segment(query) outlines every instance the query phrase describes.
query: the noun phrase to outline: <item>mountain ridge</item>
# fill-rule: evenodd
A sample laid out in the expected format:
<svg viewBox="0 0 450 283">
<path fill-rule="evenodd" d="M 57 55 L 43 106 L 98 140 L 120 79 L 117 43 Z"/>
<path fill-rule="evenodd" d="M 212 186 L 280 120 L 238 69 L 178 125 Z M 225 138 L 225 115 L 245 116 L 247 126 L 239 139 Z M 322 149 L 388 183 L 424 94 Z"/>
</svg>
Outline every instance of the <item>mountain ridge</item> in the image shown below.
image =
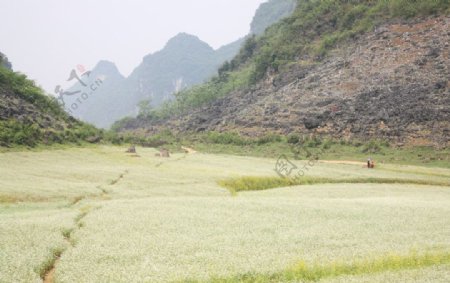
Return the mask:
<svg viewBox="0 0 450 283">
<path fill-rule="evenodd" d="M 127 116 L 136 116 L 139 112 L 138 104 L 142 101 L 149 101 L 152 107 L 158 107 L 175 98 L 175 93 L 188 88 L 202 83 L 216 74 L 219 67 L 225 62 L 232 59 L 239 51 L 247 36 L 225 45 L 215 50 L 196 36 L 181 32 L 170 39 L 161 50 L 144 56 L 142 61 L 133 71 L 130 75 L 113 89 L 109 87 L 109 82 L 105 82 L 101 89 L 95 93 L 98 98 L 90 100 L 79 106 L 78 111 L 74 113 L 75 117 L 93 124 L 102 128 L 108 128 L 116 121 Z M 270 0 L 268 5 L 262 5 L 254 17 L 250 34 L 258 33 L 272 23 L 278 21 L 289 12 L 289 8 L 284 4 L 295 0 Z M 121 102 L 106 101 L 111 97 Z M 67 98 L 72 101 L 80 97 Z M 272 10 L 279 5 L 283 8 Z M 114 105 L 114 110 L 108 109 Z M 291 5 L 290 9 L 291 13 L 293 9 Z M 103 99 L 103 102 L 96 102 Z M 260 27 L 255 31 L 255 27 Z"/>
<path fill-rule="evenodd" d="M 116 124 L 116 128 L 123 131 L 146 131 L 150 135 L 167 130 L 182 133 L 212 131 L 226 132 L 232 131 L 251 136 L 257 136 L 269 133 L 314 135 L 333 137 L 339 139 L 388 139 L 399 145 L 416 145 L 449 146 L 450 120 L 449 81 L 449 7 L 441 3 L 430 4 L 428 12 L 422 7 L 423 3 L 415 3 L 416 16 L 397 14 L 402 12 L 395 1 L 385 6 L 369 6 L 355 7 L 348 4 L 313 2 L 300 5 L 296 13 L 268 31 L 260 38 L 249 40 L 236 58 L 233 66 L 226 66 L 218 77 L 204 85 L 183 94 L 169 107 L 135 119 Z M 299 18 L 315 9 L 324 20 L 320 22 L 307 20 L 303 25 L 316 28 L 292 30 L 292 34 L 302 33 L 312 38 L 301 45 L 294 45 L 289 41 L 273 41 L 283 36 L 279 32 L 291 28 L 293 24 L 301 23 Z M 218 91 L 227 90 L 237 77 L 242 81 L 244 76 L 248 76 L 242 87 L 234 88 L 217 96 Z M 294 48 L 290 60 L 282 61 L 277 58 L 287 46 Z M 346 16 L 341 18 L 342 23 L 333 21 L 333 13 L 344 12 L 351 16 L 354 22 L 350 25 Z M 368 26 L 365 17 L 383 20 Z M 267 56 L 266 52 L 276 52 L 274 57 Z M 388 9 L 393 18 L 389 18 L 384 9 Z M 335 26 L 342 24 L 342 31 Z M 268 49 L 272 45 L 278 49 Z M 287 42 L 280 46 L 278 42 Z"/>
</svg>

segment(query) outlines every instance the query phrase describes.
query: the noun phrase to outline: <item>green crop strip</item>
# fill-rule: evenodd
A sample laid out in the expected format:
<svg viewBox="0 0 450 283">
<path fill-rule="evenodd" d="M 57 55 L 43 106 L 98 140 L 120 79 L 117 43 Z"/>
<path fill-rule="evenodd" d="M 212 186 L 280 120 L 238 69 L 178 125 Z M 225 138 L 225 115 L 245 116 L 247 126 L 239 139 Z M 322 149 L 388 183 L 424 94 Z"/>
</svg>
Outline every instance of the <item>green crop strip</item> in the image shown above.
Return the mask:
<svg viewBox="0 0 450 283">
<path fill-rule="evenodd" d="M 416 252 L 412 252 L 406 255 L 389 254 L 382 257 L 356 261 L 352 263 L 338 262 L 333 262 L 326 265 L 314 264 L 308 264 L 302 261 L 292 267 L 280 272 L 271 274 L 263 274 L 251 273 L 238 275 L 228 278 L 211 278 L 208 282 L 222 283 L 247 282 L 292 282 L 296 281 L 307 282 L 314 282 L 322 279 L 348 275 L 367 275 L 390 271 L 398 271 L 410 269 L 416 269 L 445 264 L 450 264 L 450 252 L 429 252 L 421 254 Z M 187 280 L 183 282 L 200 282 Z"/>
<path fill-rule="evenodd" d="M 233 178 L 218 181 L 218 184 L 227 189 L 233 194 L 242 191 L 256 191 L 265 190 L 284 187 L 305 185 L 326 184 L 337 184 L 341 183 L 360 184 L 368 183 L 389 184 L 407 184 L 422 185 L 445 186 L 450 186 L 450 182 L 446 181 L 434 181 L 430 180 L 408 179 L 382 178 L 346 178 L 338 179 L 334 178 L 312 177 L 291 178 L 271 177 L 256 177 L 249 176 L 245 177 Z"/>
</svg>

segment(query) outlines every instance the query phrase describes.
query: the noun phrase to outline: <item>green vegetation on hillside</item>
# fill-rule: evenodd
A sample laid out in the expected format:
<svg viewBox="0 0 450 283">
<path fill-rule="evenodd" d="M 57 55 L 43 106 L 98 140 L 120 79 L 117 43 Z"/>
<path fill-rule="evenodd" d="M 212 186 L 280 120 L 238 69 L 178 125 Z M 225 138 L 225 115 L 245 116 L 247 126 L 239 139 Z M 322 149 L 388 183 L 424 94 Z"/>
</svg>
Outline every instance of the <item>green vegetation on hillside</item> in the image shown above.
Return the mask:
<svg viewBox="0 0 450 283">
<path fill-rule="evenodd" d="M 224 64 L 219 70 L 219 74 L 206 83 L 179 93 L 174 101 L 166 103 L 160 109 L 156 109 L 145 118 L 150 121 L 184 113 L 188 109 L 195 108 L 237 90 L 245 90 L 264 78 L 267 72 L 281 72 L 293 64 L 312 64 L 321 60 L 338 44 L 352 39 L 365 32 L 372 30 L 377 26 L 395 18 L 407 19 L 413 17 L 433 14 L 450 12 L 450 2 L 446 0 L 427 0 L 423 1 L 397 0 L 388 1 L 384 0 L 356 0 L 352 1 L 342 0 L 313 0 L 309 1 L 298 1 L 297 6 L 293 14 L 267 29 L 263 35 L 249 38 L 234 59 Z"/>
<path fill-rule="evenodd" d="M 34 82 L 28 79 L 25 75 L 15 72 L 13 72 L 5 68 L 0 68 L 0 89 L 4 92 L 10 92 L 14 93 L 17 97 L 21 98 L 28 102 L 32 103 L 42 111 L 44 112 L 60 118 L 67 119 L 65 112 L 60 108 L 56 101 L 45 95 L 41 88 L 36 86 Z"/>
<path fill-rule="evenodd" d="M 0 94 L 2 98 L 0 102 L 0 121 L 0 146 L 12 147 L 13 146 L 28 146 L 32 147 L 42 144 L 48 145 L 55 144 L 90 142 L 97 142 L 103 139 L 107 139 L 114 140 L 115 134 L 98 130 L 94 126 L 80 122 L 67 115 L 57 102 L 56 100 L 49 97 L 45 93 L 23 74 L 17 73 L 5 68 L 0 67 Z M 31 104 L 23 109 L 19 108 L 25 102 Z M 18 112 L 10 117 L 7 113 L 12 112 Z M 9 109 L 12 107 L 19 107 L 16 109 Z"/>
</svg>

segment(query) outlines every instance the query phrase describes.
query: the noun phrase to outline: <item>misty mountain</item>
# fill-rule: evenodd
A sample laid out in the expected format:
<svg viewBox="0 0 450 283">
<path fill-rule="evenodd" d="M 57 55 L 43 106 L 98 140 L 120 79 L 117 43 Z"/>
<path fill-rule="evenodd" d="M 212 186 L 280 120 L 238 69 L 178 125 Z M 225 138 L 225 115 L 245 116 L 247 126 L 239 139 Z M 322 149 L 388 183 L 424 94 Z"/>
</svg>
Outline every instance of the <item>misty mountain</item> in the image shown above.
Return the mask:
<svg viewBox="0 0 450 283">
<path fill-rule="evenodd" d="M 180 33 L 169 41 L 162 50 L 145 56 L 142 62 L 132 73 L 128 78 L 124 78 L 120 73 L 114 63 L 101 60 L 90 73 L 89 77 L 83 76 L 82 80 L 85 86 L 78 82 L 67 91 L 72 92 L 78 92 L 77 94 L 64 96 L 67 111 L 75 117 L 103 128 L 107 128 L 115 121 L 126 116 L 135 116 L 138 112 L 138 102 L 148 100 L 155 107 L 172 98 L 174 93 L 190 86 L 201 83 L 213 75 L 221 64 L 232 57 L 239 49 L 241 40 L 235 42 L 216 51 L 206 43 L 195 36 L 184 33 Z M 93 91 L 89 89 L 99 79 L 103 82 Z"/>
<path fill-rule="evenodd" d="M 169 40 L 163 50 L 146 56 L 141 64 L 133 72 L 127 80 L 124 87 L 123 92 L 128 94 L 132 94 L 136 102 L 149 99 L 154 106 L 158 106 L 165 101 L 171 99 L 174 93 L 179 91 L 184 88 L 200 83 L 214 74 L 220 64 L 235 54 L 237 48 L 232 48 L 226 52 L 217 52 L 205 42 L 201 41 L 198 37 L 184 33 L 181 33 Z"/>
<path fill-rule="evenodd" d="M 108 127 L 110 121 L 110 117 L 120 117 L 122 113 L 126 113 L 132 104 L 128 104 L 122 99 L 121 90 L 126 78 L 121 74 L 114 63 L 107 61 L 100 61 L 90 73 L 86 73 L 78 76 L 83 83 L 78 82 L 67 91 L 71 93 L 77 92 L 75 95 L 64 95 L 65 108 L 67 112 L 73 116 L 82 120 L 93 124 L 99 127 Z"/>
<path fill-rule="evenodd" d="M 218 69 L 224 62 L 232 59 L 238 53 L 247 36 L 239 39 L 216 50 L 195 36 L 184 33 L 180 33 L 168 41 L 164 48 L 159 51 L 144 57 L 141 63 L 127 79 L 123 78 L 113 63 L 100 62 L 91 73 L 96 78 L 102 75 L 106 78 L 101 88 L 95 91 L 95 95 L 77 104 L 77 110 L 71 109 L 72 115 L 82 120 L 103 128 L 108 128 L 116 121 L 127 116 L 136 116 L 139 110 L 137 106 L 139 102 L 146 100 L 150 101 L 152 107 L 157 107 L 166 101 L 174 99 L 174 94 L 184 89 L 204 82 L 215 75 Z M 261 5 L 254 17 L 250 34 L 261 34 L 267 27 L 283 18 L 293 11 L 295 7 L 295 0 L 272 0 Z M 75 100 L 80 99 L 81 93 L 67 98 L 69 107 Z M 79 84 L 71 89 L 80 88 Z"/>
</svg>

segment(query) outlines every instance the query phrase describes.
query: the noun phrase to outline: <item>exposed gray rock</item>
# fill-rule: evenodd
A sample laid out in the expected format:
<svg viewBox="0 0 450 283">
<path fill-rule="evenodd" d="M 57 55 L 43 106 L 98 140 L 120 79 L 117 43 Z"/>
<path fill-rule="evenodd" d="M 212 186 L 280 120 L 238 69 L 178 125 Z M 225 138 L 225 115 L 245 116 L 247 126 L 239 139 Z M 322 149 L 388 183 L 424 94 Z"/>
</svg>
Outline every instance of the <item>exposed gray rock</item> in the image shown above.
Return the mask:
<svg viewBox="0 0 450 283">
<path fill-rule="evenodd" d="M 252 90 L 234 92 L 183 116 L 153 123 L 150 131 L 158 131 L 163 128 L 169 128 L 175 131 L 191 131 L 196 129 L 220 131 L 233 130 L 253 136 L 270 132 L 324 135 L 345 139 L 356 137 L 364 139 L 385 138 L 400 144 L 448 146 L 450 139 L 450 51 L 447 45 L 449 41 L 450 17 L 442 16 L 397 24 L 387 24 L 335 51 L 323 61 L 319 62 L 310 61 L 310 65 L 305 65 L 305 61 L 279 74 L 260 83 Z M 148 127 L 143 121 L 135 121 L 127 126 L 131 128 Z"/>
</svg>

